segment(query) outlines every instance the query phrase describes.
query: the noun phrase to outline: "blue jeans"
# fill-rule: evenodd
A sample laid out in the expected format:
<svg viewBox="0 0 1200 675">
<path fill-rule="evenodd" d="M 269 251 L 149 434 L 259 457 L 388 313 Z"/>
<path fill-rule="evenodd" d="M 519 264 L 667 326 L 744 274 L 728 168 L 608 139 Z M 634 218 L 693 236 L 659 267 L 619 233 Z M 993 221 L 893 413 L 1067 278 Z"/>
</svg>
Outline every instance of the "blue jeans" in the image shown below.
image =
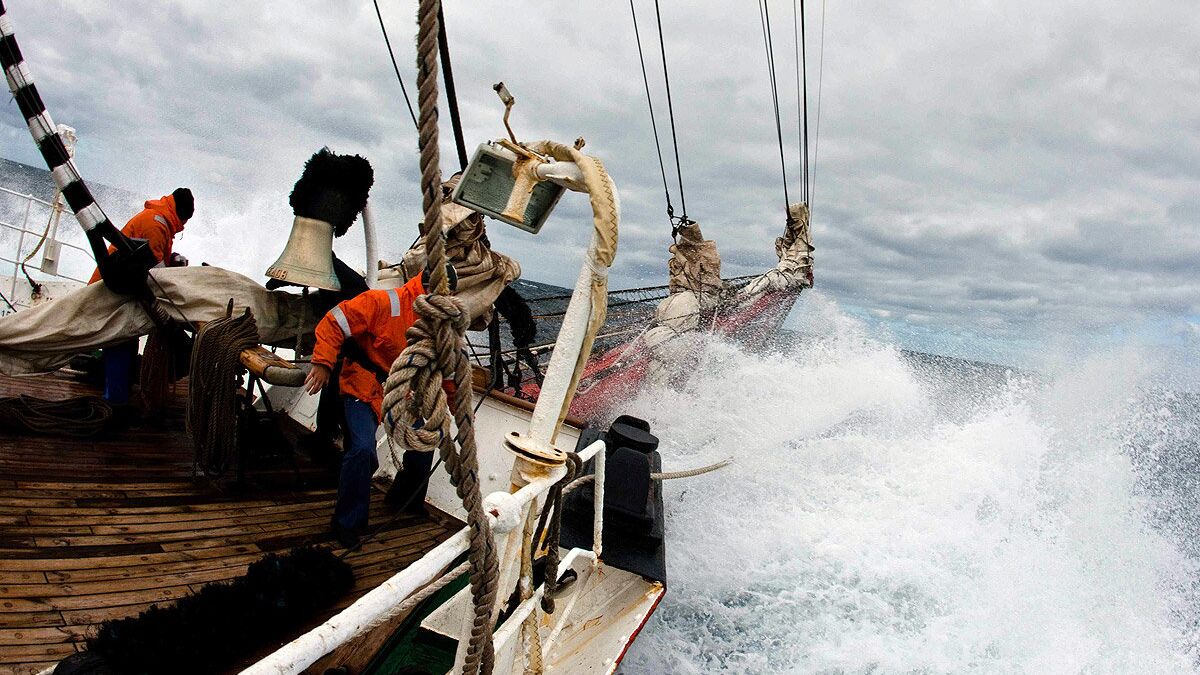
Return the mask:
<svg viewBox="0 0 1200 675">
<path fill-rule="evenodd" d="M 105 400 L 112 404 L 125 404 L 129 401 L 132 387 L 133 367 L 138 347 L 137 339 L 102 349 L 102 361 L 105 375 L 104 396 Z"/>
<path fill-rule="evenodd" d="M 378 466 L 376 450 L 376 432 L 378 425 L 374 411 L 370 405 L 353 397 L 343 396 L 345 424 L 344 450 L 339 478 L 338 493 L 334 515 L 335 525 L 348 530 L 361 530 L 367 526 L 370 501 L 371 479 Z"/>
</svg>

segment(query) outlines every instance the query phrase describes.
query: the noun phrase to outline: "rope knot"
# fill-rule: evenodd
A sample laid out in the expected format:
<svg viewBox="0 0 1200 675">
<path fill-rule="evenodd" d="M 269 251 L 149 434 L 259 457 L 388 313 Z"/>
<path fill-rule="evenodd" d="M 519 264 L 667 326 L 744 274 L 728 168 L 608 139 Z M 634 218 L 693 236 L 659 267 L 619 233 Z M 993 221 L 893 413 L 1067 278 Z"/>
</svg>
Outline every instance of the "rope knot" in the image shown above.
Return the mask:
<svg viewBox="0 0 1200 675">
<path fill-rule="evenodd" d="M 440 323 L 448 323 L 460 335 L 465 334 L 470 322 L 470 318 L 463 301 L 454 295 L 445 295 L 430 293 L 418 297 L 414 303 L 414 308 L 419 316 Z"/>
<path fill-rule="evenodd" d="M 407 334 L 409 344 L 393 365 L 385 384 L 384 406 L 392 439 L 398 436 L 407 447 L 427 451 L 437 448 L 468 516 L 470 532 L 470 583 L 474 604 L 474 617 L 462 672 L 467 675 L 492 673 L 494 659 L 492 614 L 498 589 L 498 560 L 480 490 L 472 401 L 471 368 L 462 343 L 470 319 L 462 302 L 452 296 L 435 293 L 420 296 L 413 305 L 419 318 Z M 421 229 L 430 270 L 429 289 L 448 290 L 447 259 L 441 213 L 441 175 L 439 164 L 437 100 L 439 0 L 419 0 L 417 46 L 419 123 L 418 144 L 424 217 Z M 442 384 L 448 379 L 454 382 L 454 400 L 451 405 Z M 451 436 L 450 416 L 452 410 L 457 436 Z"/>
</svg>

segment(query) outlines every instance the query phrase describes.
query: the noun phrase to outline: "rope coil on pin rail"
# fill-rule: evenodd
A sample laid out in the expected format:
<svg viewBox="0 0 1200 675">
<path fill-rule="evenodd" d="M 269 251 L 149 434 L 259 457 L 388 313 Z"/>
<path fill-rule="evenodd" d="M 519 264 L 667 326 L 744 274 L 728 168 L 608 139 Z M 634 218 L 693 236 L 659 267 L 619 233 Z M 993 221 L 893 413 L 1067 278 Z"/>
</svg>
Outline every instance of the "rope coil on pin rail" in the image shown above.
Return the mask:
<svg viewBox="0 0 1200 675">
<path fill-rule="evenodd" d="M 419 319 L 407 333 L 408 345 L 393 364 L 385 384 L 384 415 L 389 435 L 415 450 L 431 451 L 437 447 L 467 512 L 470 535 L 470 583 L 474 606 L 474 618 L 463 668 L 464 674 L 491 673 L 494 663 L 492 613 L 498 585 L 498 560 L 480 489 L 472 398 L 471 367 L 463 345 L 469 318 L 461 301 L 450 294 L 446 266 L 447 258 L 441 220 L 441 178 L 438 141 L 438 66 L 439 0 L 420 0 L 418 12 L 419 28 L 417 46 L 420 169 L 424 217 L 421 229 L 428 260 L 431 287 L 413 304 Z M 457 435 L 452 437 L 448 403 L 442 382 L 449 379 L 455 383 L 453 410 Z"/>
<path fill-rule="evenodd" d="M 240 359 L 240 351 L 258 344 L 259 335 L 255 319 L 248 307 L 241 315 L 232 315 L 233 299 L 227 304 L 227 316 L 207 322 L 198 331 L 191 357 L 189 387 L 185 423 L 186 429 L 193 441 L 195 469 L 210 477 L 222 476 L 238 451 L 238 377 L 243 369 Z"/>
</svg>

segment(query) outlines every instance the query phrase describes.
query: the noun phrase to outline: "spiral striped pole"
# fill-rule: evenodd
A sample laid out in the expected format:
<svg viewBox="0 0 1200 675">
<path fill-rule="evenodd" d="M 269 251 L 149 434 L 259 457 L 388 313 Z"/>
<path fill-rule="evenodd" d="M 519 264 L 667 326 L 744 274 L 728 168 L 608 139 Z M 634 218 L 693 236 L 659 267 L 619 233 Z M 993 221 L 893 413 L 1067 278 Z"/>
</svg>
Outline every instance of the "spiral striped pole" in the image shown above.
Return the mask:
<svg viewBox="0 0 1200 675">
<path fill-rule="evenodd" d="M 16 42 L 12 20 L 7 14 L 4 2 L 0 0 L 0 62 L 9 88 L 58 189 L 84 230 L 106 285 L 116 292 L 133 293 L 145 288 L 145 271 L 154 264 L 153 255 L 143 242 L 139 247 L 119 231 L 108 218 L 77 171 L 69 152 L 36 87 L 31 73 Z M 116 252 L 110 255 L 105 240 L 115 246 Z"/>
</svg>

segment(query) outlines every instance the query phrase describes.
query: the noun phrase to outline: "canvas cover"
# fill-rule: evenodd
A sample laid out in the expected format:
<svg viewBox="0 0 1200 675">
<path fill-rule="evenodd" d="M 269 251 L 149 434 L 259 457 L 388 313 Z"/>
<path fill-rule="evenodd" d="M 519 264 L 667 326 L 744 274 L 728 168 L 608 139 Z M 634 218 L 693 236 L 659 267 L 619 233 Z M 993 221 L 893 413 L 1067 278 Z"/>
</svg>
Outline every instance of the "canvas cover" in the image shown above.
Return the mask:
<svg viewBox="0 0 1200 675">
<path fill-rule="evenodd" d="M 0 374 L 20 375 L 51 371 L 66 364 L 72 356 L 130 340 L 149 333 L 154 325 L 143 308 L 127 296 L 117 295 L 98 282 L 31 308 L 0 318 Z M 235 272 L 212 266 L 157 268 L 149 272 L 153 278 L 151 286 L 164 309 L 176 320 L 207 321 L 225 316 L 228 300 L 233 299 L 235 314 L 250 309 L 254 314 L 262 343 L 294 346 L 298 332 L 311 334 L 318 316 L 302 296 L 281 290 L 270 291 L 260 284 Z"/>
</svg>

